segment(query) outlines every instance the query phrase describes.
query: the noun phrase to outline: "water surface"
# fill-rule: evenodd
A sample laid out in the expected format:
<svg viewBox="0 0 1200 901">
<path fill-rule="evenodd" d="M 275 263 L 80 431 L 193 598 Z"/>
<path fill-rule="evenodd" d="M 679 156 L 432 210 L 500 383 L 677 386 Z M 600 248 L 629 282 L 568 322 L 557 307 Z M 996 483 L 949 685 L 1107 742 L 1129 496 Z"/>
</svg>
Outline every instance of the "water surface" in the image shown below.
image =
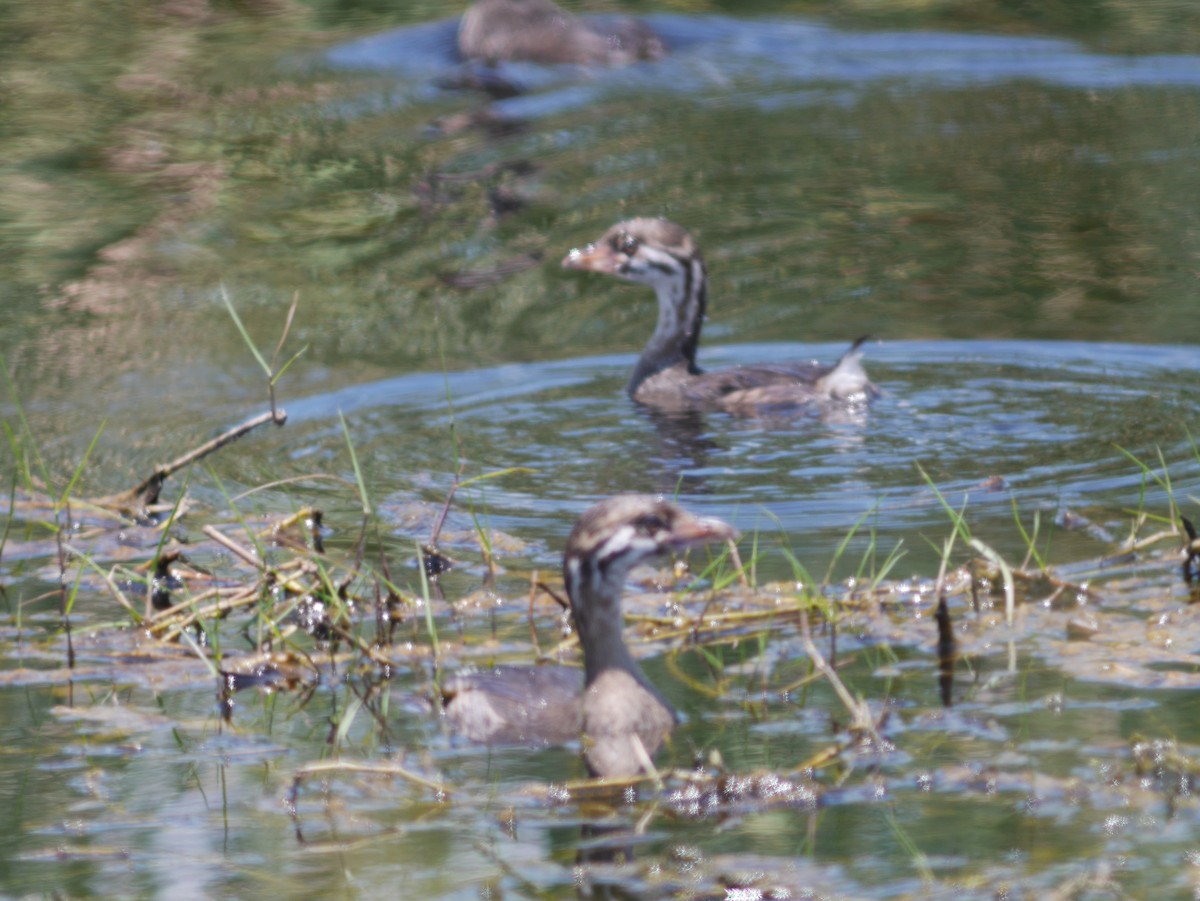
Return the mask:
<svg viewBox="0 0 1200 901">
<path fill-rule="evenodd" d="M 526 93 L 501 102 L 449 87 L 453 25 L 422 5 L 384 17 L 369 10 L 304 10 L 137 19 L 138 40 L 118 41 L 87 12 L 65 13 L 55 29 L 16 8 L 0 7 L 16 48 L 0 65 L 8 106 L 0 141 L 0 348 L 16 391 L 0 400 L 3 421 L 20 434 L 18 402 L 50 479 L 61 491 L 96 437 L 76 495 L 108 494 L 266 405 L 265 379 L 228 316 L 225 292 L 268 358 L 294 297 L 299 305 L 285 354 L 308 348 L 276 386 L 290 421 L 226 449 L 190 476 L 193 522 L 230 521 L 230 498 L 246 488 L 319 474 L 236 502 L 252 519 L 310 503 L 325 508 L 333 548 L 351 550 L 361 517 L 349 439 L 404 588 L 420 592 L 412 557 L 455 479 L 512 471 L 462 490 L 450 514 L 448 548 L 460 561 L 435 612 L 453 658 L 532 657 L 525 620 L 531 572 L 554 572 L 572 520 L 589 501 L 618 490 L 659 491 L 738 525 L 762 583 L 796 581 L 787 551 L 817 575 L 870 577 L 898 547 L 893 606 L 847 622 L 843 679 L 880 711 L 898 751 L 818 782 L 823 801 L 691 819 L 681 808 L 653 820 L 636 872 L 612 878 L 658 896 L 691 879 L 715 897 L 751 868 L 786 886 L 851 897 L 1046 896 L 1080 874 L 1113 875 L 1129 896 L 1190 897 L 1194 810 L 1168 787 L 1191 778 L 1170 750 L 1138 756 L 1135 737 L 1178 744 L 1184 762 L 1195 758 L 1193 626 L 1169 543 L 1133 559 L 1116 555 L 1139 512 L 1165 526 L 1175 502 L 1197 516 L 1196 148 L 1200 146 L 1200 57 L 1181 35 L 1080 22 L 1077 34 L 961 33 L 924 20 L 913 29 L 835 26 L 774 3 L 760 16 L 651 14 L 675 52 L 661 63 L 608 72 L 511 67 Z M 92 572 L 74 608 L 83 670 L 68 687 L 58 629 L 56 552 L 35 544 L 38 516 L 19 511 L 0 568 L 9 613 L 2 641 L 6 810 L 0 886 L 17 896 L 52 890 L 75 896 L 394 897 L 571 896 L 582 812 L 529 789 L 579 775 L 575 749 L 472 749 L 452 741 L 420 707 L 431 677 L 419 654 L 397 659 L 386 731 L 358 718 L 342 746 L 352 759 L 401 762 L 452 786 L 453 804 L 399 780 L 319 779 L 298 795 L 300 837 L 285 805 L 297 768 L 322 757 L 346 687 L 333 678 L 305 705 L 289 694 L 241 695 L 232 728 L 219 726 L 210 674 L 185 651 L 172 667 L 117 665 L 141 646 L 137 632 L 89 640 L 88 631 L 122 616 Z M 837 416 L 661 419 L 629 403 L 623 383 L 655 316 L 648 291 L 560 270 L 562 254 L 630 215 L 668 215 L 698 233 L 712 274 L 704 365 L 834 357 L 868 332 L 867 367 L 884 392 L 872 408 Z M 845 713 L 826 684 L 782 692 L 808 672 L 794 622 L 697 652 L 666 641 L 638 650 L 685 718 L 669 760 L 680 767 L 717 749 L 733 773 L 788 772 L 832 741 Z M 970 661 L 950 711 L 938 699 L 928 602 L 950 519 L 930 482 L 988 546 L 1019 563 L 1036 524 L 1038 549 L 1069 578 L 1096 584 L 1103 628 L 1095 639 L 1067 641 L 1077 603 L 1031 587 L 1019 624 L 1004 626 L 993 598 L 977 616 L 963 591 L 952 599 Z M 104 564 L 148 553 L 133 529 L 95 551 Z M 498 579 L 485 590 L 476 524 L 497 534 Z M 0 473 L 11 486 L 17 465 L 6 439 Z M 558 624 L 548 609 L 538 627 L 550 647 Z M 459 128 L 482 110 L 500 125 Z M 923 885 L 918 850 L 939 881 Z M 406 622 L 416 652 L 425 633 Z"/>
</svg>

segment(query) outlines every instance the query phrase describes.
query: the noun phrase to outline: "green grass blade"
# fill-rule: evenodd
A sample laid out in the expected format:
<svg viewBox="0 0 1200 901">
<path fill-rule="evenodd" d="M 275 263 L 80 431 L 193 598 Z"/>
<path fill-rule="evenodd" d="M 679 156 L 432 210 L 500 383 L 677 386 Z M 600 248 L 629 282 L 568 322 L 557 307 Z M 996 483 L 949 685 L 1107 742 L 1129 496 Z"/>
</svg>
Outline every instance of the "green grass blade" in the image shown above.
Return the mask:
<svg viewBox="0 0 1200 901">
<path fill-rule="evenodd" d="M 275 385 L 292 364 L 296 362 L 308 349 L 309 345 L 305 345 L 283 364 L 270 380 L 270 385 Z"/>
<path fill-rule="evenodd" d="M 439 645 L 436 625 L 433 619 L 431 595 L 429 588 L 429 582 L 425 564 L 424 553 L 422 548 L 418 543 L 417 548 L 417 557 L 423 602 L 426 627 L 431 642 L 433 657 L 435 661 L 440 657 Z"/>
<path fill-rule="evenodd" d="M 362 701 L 357 695 L 351 694 L 345 709 L 339 720 L 335 735 L 335 747 L 339 747 L 344 744 L 351 728 L 362 706 Z"/>
<path fill-rule="evenodd" d="M 995 550 L 988 546 L 978 539 L 971 539 L 969 545 L 987 560 L 999 569 L 1004 586 L 1006 606 L 1005 608 L 1007 625 L 1011 628 L 1015 620 L 1015 585 L 1011 569 Z"/>
<path fill-rule="evenodd" d="M 1028 532 L 1021 521 L 1015 496 L 1011 496 L 1011 503 L 1014 521 L 1021 537 L 1027 549 L 1027 559 L 1033 559 L 1040 571 L 1045 572 L 1047 566 L 1045 558 L 1037 549 L 1037 540 L 1040 530 L 1040 511 L 1034 512 L 1032 535 Z"/>
<path fill-rule="evenodd" d="M 873 511 L 869 510 L 863 513 L 854 523 L 839 543 L 830 562 L 825 575 L 825 583 L 829 585 L 832 581 L 834 569 L 845 552 L 854 536 Z"/>
<path fill-rule="evenodd" d="M 339 410 L 339 418 L 350 456 L 358 490 L 363 514 L 368 516 L 373 513 L 364 478 L 350 433 L 344 416 Z"/>
<path fill-rule="evenodd" d="M 105 428 L 107 422 L 106 418 L 93 436 L 81 460 L 77 465 L 68 484 L 55 504 L 56 511 L 62 509 L 70 499 L 73 489 L 81 477 L 88 460 Z"/>
<path fill-rule="evenodd" d="M 11 401 L 16 409 L 17 415 L 21 428 L 29 443 L 29 447 L 36 461 L 44 484 L 49 487 L 50 481 L 47 467 L 39 452 L 32 432 L 4 357 L 0 354 L 0 369 L 4 375 Z M 26 479 L 30 491 L 33 490 L 32 480 L 29 478 L 27 453 L 26 456 Z"/>
<path fill-rule="evenodd" d="M 956 511 L 949 503 L 920 463 L 915 463 L 916 466 L 922 477 L 950 518 L 956 533 L 961 537 L 963 541 L 969 543 L 971 539 L 970 531 L 965 521 L 966 499 L 965 495 L 962 511 Z"/>
<path fill-rule="evenodd" d="M 260 352 L 237 313 L 235 308 L 223 282 L 220 286 L 220 294 L 235 325 L 248 347 L 268 378 L 272 375 L 270 366 Z"/>
</svg>

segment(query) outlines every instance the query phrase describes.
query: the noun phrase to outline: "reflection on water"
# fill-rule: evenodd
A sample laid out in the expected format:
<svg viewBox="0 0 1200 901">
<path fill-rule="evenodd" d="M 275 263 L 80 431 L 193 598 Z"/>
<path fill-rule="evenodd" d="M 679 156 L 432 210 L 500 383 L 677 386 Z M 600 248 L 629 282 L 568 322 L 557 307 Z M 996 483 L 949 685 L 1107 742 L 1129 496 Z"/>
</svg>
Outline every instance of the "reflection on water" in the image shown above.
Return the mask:
<svg viewBox="0 0 1200 901">
<path fill-rule="evenodd" d="M 770 89 L 773 97 L 763 101 L 776 109 L 790 97 L 805 106 L 819 101 L 822 94 L 787 94 L 787 85 L 858 85 L 875 81 L 899 82 L 912 88 L 959 87 L 1019 79 L 1072 88 L 1111 90 L 1136 86 L 1200 87 L 1200 55 L 1115 55 L 1090 52 L 1075 42 L 1035 37 L 919 32 L 869 32 L 838 30 L 813 21 L 658 15 L 644 19 L 666 41 L 671 53 L 657 62 L 602 72 L 509 63 L 497 67 L 502 78 L 540 95 L 501 101 L 496 108 L 513 117 L 548 115 L 596 98 L 601 92 L 665 89 L 686 94 L 702 93 L 713 88 L 735 88 L 732 103 L 749 99 L 741 93 L 756 85 Z M 447 20 L 366 37 L 331 49 L 326 58 L 337 67 L 382 69 L 427 81 L 431 76 L 458 64 L 455 42 L 457 20 Z M 572 88 L 563 98 L 549 98 L 544 91 L 560 83 L 584 81 L 593 86 Z"/>
<path fill-rule="evenodd" d="M 414 374 L 627 351 L 643 341 L 652 316 L 622 288 L 566 279 L 552 262 L 621 214 L 666 213 L 700 234 L 712 275 L 710 339 L 724 344 L 782 340 L 843 342 L 868 331 L 890 342 L 919 338 L 1018 338 L 1176 343 L 1200 339 L 1189 300 L 1193 285 L 1192 162 L 1200 136 L 1194 57 L 1109 57 L 1061 40 L 945 34 L 849 32 L 802 20 L 654 17 L 679 46 L 668 61 L 609 72 L 517 71 L 536 90 L 514 102 L 538 104 L 565 90 L 589 95 L 503 139 L 472 131 L 446 138 L 429 137 L 430 122 L 482 104 L 478 96 L 437 86 L 451 63 L 452 23 L 440 22 L 337 47 L 335 57 L 408 65 L 402 71 L 281 67 L 254 47 L 252 68 L 229 46 L 240 67 L 192 91 L 157 131 L 129 127 L 111 147 L 102 128 L 80 130 L 44 117 L 19 122 L 58 127 L 81 161 L 14 140 L 8 157 L 30 165 L 1 171 L 8 213 L 0 272 L 0 346 L 24 395 L 49 402 L 38 432 L 52 434 L 98 396 L 139 445 L 229 407 L 258 403 L 262 390 L 216 291 L 223 279 L 260 341 L 274 340 L 293 294 L 301 298 L 293 337 L 311 348 L 291 381 L 301 395 L 378 379 L 381 371 Z M 473 290 L 448 287 L 457 273 L 495 269 L 540 255 L 544 263 Z M 1068 77 L 1126 80 L 1103 90 L 1076 90 Z M 110 155 L 116 161 L 98 172 L 83 160 Z M 188 137 L 198 130 L 213 136 L 207 151 Z M 805 47 L 804 53 L 769 53 L 783 42 Z M 130 237 L 109 239 L 96 221 Z M 76 189 L 100 177 L 103 190 Z"/>
</svg>

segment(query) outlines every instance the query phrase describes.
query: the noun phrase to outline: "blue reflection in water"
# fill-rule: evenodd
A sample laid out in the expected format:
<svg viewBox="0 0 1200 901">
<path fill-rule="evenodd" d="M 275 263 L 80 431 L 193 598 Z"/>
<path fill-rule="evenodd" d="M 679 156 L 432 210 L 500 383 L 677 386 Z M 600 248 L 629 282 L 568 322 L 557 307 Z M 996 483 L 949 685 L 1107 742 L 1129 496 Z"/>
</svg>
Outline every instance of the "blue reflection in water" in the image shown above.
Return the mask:
<svg viewBox="0 0 1200 901">
<path fill-rule="evenodd" d="M 660 15 L 645 17 L 672 50 L 663 60 L 610 71 L 514 63 L 497 67 L 502 77 L 525 88 L 525 95 L 494 103 L 495 111 L 514 118 L 536 118 L 583 105 L 607 92 L 631 90 L 671 90 L 686 94 L 753 90 L 757 86 L 790 84 L 855 85 L 891 81 L 916 87 L 982 85 L 1020 78 L 1062 87 L 1099 90 L 1141 86 L 1200 87 L 1200 57 L 1185 55 L 1117 55 L 1088 52 L 1072 40 L 931 32 L 847 32 L 805 20 L 742 20 L 725 17 Z M 458 64 L 455 48 L 456 19 L 389 31 L 335 47 L 326 54 L 327 61 L 338 67 L 388 70 L 404 78 L 424 79 L 444 74 Z M 827 102 L 845 88 L 774 95 L 761 101 L 772 107 Z"/>
</svg>

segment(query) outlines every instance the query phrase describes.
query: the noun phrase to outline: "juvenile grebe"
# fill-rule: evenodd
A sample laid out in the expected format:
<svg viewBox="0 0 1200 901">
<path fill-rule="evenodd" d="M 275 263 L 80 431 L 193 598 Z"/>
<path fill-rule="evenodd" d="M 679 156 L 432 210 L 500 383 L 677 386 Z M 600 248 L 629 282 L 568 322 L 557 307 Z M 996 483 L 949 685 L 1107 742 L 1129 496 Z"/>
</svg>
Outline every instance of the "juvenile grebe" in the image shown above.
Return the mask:
<svg viewBox="0 0 1200 901">
<path fill-rule="evenodd" d="M 624 642 L 621 594 L 628 572 L 637 564 L 663 553 L 734 537 L 734 529 L 722 521 L 696 517 L 673 504 L 651 496 L 619 495 L 596 504 L 581 516 L 567 540 L 563 563 L 564 580 L 584 658 L 583 694 L 577 669 L 558 666 L 510 666 L 459 675 L 444 684 L 445 712 L 453 728 L 472 740 L 484 742 L 559 743 L 581 737 L 588 771 L 595 776 L 631 776 L 643 771 L 643 762 L 655 753 L 676 722 L 676 712 L 644 675 Z"/>
<path fill-rule="evenodd" d="M 706 310 L 707 275 L 701 252 L 687 229 L 665 219 L 637 218 L 615 224 L 595 243 L 572 251 L 561 261 L 564 268 L 597 272 L 651 286 L 656 291 L 659 309 L 657 325 L 631 376 L 627 391 L 636 402 L 664 410 L 722 409 L 737 412 L 813 404 L 850 404 L 866 402 L 878 393 L 861 364 L 861 338 L 831 366 L 809 361 L 767 365 L 747 365 L 706 372 L 697 367 L 696 354 Z"/>
</svg>

